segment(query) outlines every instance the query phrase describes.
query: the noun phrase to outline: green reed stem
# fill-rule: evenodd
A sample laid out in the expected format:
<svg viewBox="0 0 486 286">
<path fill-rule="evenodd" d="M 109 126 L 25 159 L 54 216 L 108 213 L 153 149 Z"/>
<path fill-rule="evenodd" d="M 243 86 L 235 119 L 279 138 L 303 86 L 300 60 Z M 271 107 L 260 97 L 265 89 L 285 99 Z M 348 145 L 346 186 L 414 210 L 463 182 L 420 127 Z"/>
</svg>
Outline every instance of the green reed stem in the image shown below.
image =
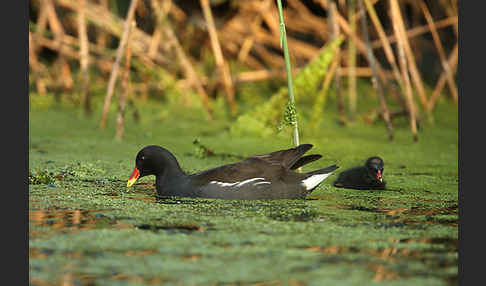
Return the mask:
<svg viewBox="0 0 486 286">
<path fill-rule="evenodd" d="M 277 0 L 278 10 L 280 22 L 280 42 L 284 52 L 284 55 L 286 70 L 288 86 L 289 103 L 288 107 L 291 111 L 292 116 L 290 124 L 293 126 L 293 142 L 295 146 L 299 146 L 299 137 L 297 119 L 297 115 L 295 106 L 295 102 L 292 85 L 292 76 L 288 48 L 286 34 L 285 26 L 283 16 L 281 0 Z"/>
</svg>

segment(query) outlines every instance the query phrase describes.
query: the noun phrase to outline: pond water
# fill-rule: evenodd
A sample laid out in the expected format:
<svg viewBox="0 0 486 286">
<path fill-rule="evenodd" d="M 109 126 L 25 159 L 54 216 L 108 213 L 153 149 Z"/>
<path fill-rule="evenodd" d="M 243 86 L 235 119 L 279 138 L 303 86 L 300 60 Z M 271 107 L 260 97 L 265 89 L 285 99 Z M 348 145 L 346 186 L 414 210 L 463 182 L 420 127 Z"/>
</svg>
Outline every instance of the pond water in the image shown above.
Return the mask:
<svg viewBox="0 0 486 286">
<path fill-rule="evenodd" d="M 221 128 L 216 128 L 207 136 L 208 129 L 188 131 L 189 122 L 175 122 L 146 135 L 161 123 L 156 121 L 139 126 L 127 124 L 127 138 L 122 142 L 113 140 L 112 128 L 100 133 L 95 127 L 97 122 L 65 111 L 31 111 L 29 162 L 31 183 L 29 189 L 29 285 L 333 285 L 456 285 L 458 280 L 458 220 L 457 131 L 453 122 L 448 128 L 424 130 L 420 142 L 413 145 L 408 133 L 397 128 L 396 142 L 390 143 L 385 140 L 375 140 L 376 136 L 387 137 L 381 126 L 350 127 L 357 137 L 349 137 L 350 130 L 337 126 L 332 127 L 334 144 L 323 136 L 308 139 L 324 157 L 306 167 L 310 170 L 336 163 L 344 169 L 362 163 L 368 155 L 378 154 L 386 161 L 384 177 L 388 183 L 388 191 L 361 191 L 333 188 L 332 183 L 336 175 L 331 176 L 305 200 L 252 201 L 176 198 L 157 198 L 151 177 L 142 178 L 130 189 L 126 190 L 126 181 L 133 167 L 136 152 L 143 146 L 156 143 L 174 151 L 183 169 L 192 172 L 236 161 L 241 157 L 286 148 L 288 143 L 280 138 L 234 138 Z M 202 157 L 195 152 L 194 137 L 221 154 L 234 154 L 226 157 Z"/>
</svg>

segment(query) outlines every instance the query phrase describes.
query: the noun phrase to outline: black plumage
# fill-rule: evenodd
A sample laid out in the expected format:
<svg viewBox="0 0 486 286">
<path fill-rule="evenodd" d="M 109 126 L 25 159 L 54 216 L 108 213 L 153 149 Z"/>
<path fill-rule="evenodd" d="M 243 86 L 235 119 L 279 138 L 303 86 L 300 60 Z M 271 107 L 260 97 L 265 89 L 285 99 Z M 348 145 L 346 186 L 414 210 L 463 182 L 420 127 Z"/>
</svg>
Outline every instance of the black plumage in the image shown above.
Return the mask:
<svg viewBox="0 0 486 286">
<path fill-rule="evenodd" d="M 315 155 L 302 156 L 312 148 L 312 144 L 303 144 L 293 148 L 249 157 L 239 162 L 218 167 L 192 174 L 187 174 L 183 172 L 174 156 L 167 150 L 159 146 L 152 145 L 144 148 L 138 152 L 136 159 L 136 166 L 126 186 L 131 186 L 140 176 L 155 175 L 157 192 L 159 196 L 171 196 L 194 197 L 252 200 L 257 199 L 289 199 L 304 198 L 309 194 L 327 177 L 338 168 L 336 165 L 306 173 L 299 173 L 294 170 L 323 156 Z"/>
<path fill-rule="evenodd" d="M 341 172 L 336 180 L 333 185 L 340 188 L 345 188 L 365 190 L 367 189 L 372 190 L 386 190 L 386 183 L 383 179 L 384 163 L 380 157 L 375 156 L 367 159 L 365 165 L 348 169 Z"/>
</svg>

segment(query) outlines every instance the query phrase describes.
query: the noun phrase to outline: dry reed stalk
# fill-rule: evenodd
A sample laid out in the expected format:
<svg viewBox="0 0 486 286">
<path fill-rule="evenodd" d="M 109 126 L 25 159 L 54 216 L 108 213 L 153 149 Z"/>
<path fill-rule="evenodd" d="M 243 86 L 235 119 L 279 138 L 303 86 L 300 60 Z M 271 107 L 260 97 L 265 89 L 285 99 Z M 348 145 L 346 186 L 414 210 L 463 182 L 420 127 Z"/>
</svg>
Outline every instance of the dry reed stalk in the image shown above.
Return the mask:
<svg viewBox="0 0 486 286">
<path fill-rule="evenodd" d="M 36 26 L 41 29 L 44 30 L 46 29 L 48 23 L 48 19 L 47 6 L 44 1 L 45 0 L 38 0 L 39 4 L 39 12 L 37 20 Z M 35 54 L 37 54 L 39 51 L 40 46 L 36 46 L 34 49 Z M 40 31 L 35 32 L 38 34 L 39 32 Z"/>
<path fill-rule="evenodd" d="M 38 43 L 38 45 L 58 52 L 66 57 L 68 57 L 78 61 L 80 60 L 79 50 L 73 48 L 68 46 L 64 46 L 64 47 L 61 51 L 56 42 L 48 38 L 41 37 L 33 35 L 34 40 Z M 107 73 L 111 72 L 114 62 L 107 59 L 111 57 L 102 53 L 100 57 L 96 57 L 89 54 L 89 61 L 96 64 L 102 71 Z M 72 44 L 73 41 L 77 41 L 73 37 L 70 41 L 73 46 L 77 46 L 79 43 Z M 47 85 L 52 85 L 52 81 L 48 81 L 50 82 L 46 82 Z M 67 40 L 67 34 L 62 40 Z"/>
<path fill-rule="evenodd" d="M 233 55 L 237 55 L 241 49 L 239 44 L 236 40 L 235 42 L 234 38 L 239 36 L 238 35 L 226 33 L 228 32 L 223 30 L 219 32 L 219 36 L 221 40 L 222 43 L 224 43 L 223 47 L 228 53 Z M 245 60 L 245 64 L 252 68 L 257 69 L 263 69 L 265 66 L 261 63 L 259 59 L 258 59 L 250 53 Z M 241 37 L 244 38 L 244 36 Z"/>
<path fill-rule="evenodd" d="M 315 57 L 318 52 L 319 52 L 320 48 L 315 46 L 293 38 L 288 38 L 288 42 L 291 49 L 292 54 L 296 59 L 300 58 L 305 60 L 309 60 Z M 262 29 L 257 31 L 256 36 L 257 42 L 261 44 L 266 44 L 276 49 L 280 49 L 280 44 L 279 37 L 274 36 Z"/>
<path fill-rule="evenodd" d="M 432 17 L 426 5 L 423 0 L 420 0 L 419 4 L 426 19 L 430 27 L 431 32 L 433 39 L 435 45 L 441 61 L 443 68 L 446 73 L 447 77 L 447 81 L 453 99 L 456 104 L 458 100 L 457 97 L 457 87 L 454 80 L 453 73 L 449 65 L 445 54 L 444 49 L 439 36 Z M 430 105 L 429 108 L 430 110 Z"/>
<path fill-rule="evenodd" d="M 158 51 L 158 50 L 162 36 L 163 19 L 169 10 L 172 3 L 171 1 L 163 1 L 161 5 L 165 7 L 160 7 L 158 1 L 151 0 L 150 2 L 152 7 L 155 11 L 156 19 L 156 25 L 154 31 L 150 40 L 148 51 L 147 53 L 149 58 L 154 59 Z M 162 14 L 161 8 L 164 12 Z"/>
<path fill-rule="evenodd" d="M 152 8 L 154 6 L 156 13 L 158 10 L 158 14 L 156 14 L 157 24 L 156 28 L 160 28 L 163 27 L 169 29 L 172 31 L 172 29 L 167 17 L 173 5 L 172 0 L 162 0 L 161 6 L 157 1 L 151 1 Z M 184 92 L 182 95 L 182 102 L 184 106 L 189 106 L 191 102 L 188 97 L 188 93 Z M 213 119 L 212 112 L 208 102 L 204 103 L 204 109 L 205 107 L 211 120 Z M 175 37 L 175 41 L 178 45 L 179 43 L 173 31 L 168 37 Z M 194 88 L 194 85 L 191 81 L 190 84 L 184 88 Z M 174 48 L 180 48 L 183 56 L 187 56 L 183 50 L 180 46 Z M 198 95 L 207 97 L 207 93 L 200 94 L 198 91 Z M 180 58 L 178 52 L 176 49 L 176 57 Z M 162 30 L 160 33 L 161 37 L 163 36 Z M 166 22 L 165 27 L 164 26 L 164 19 Z M 167 48 L 170 48 L 170 45 L 167 45 Z"/>
<path fill-rule="evenodd" d="M 58 43 L 54 40 L 33 34 L 33 38 L 40 46 L 45 47 L 52 50 L 64 55 L 64 56 L 72 58 L 78 61 L 80 60 L 79 49 L 79 42 L 77 39 L 66 34 L 62 39 L 64 45 L 62 49 L 60 49 Z M 89 57 L 89 61 L 97 64 L 103 72 L 111 72 L 114 65 L 114 61 L 110 60 L 113 56 L 110 50 L 106 50 L 97 46 L 99 45 L 89 44 L 89 48 L 91 53 L 100 55 L 96 57 L 90 54 Z M 161 67 L 155 64 L 146 56 L 140 56 L 135 59 L 140 61 L 147 69 L 160 69 Z M 133 51 L 133 46 L 132 49 L 132 53 L 135 54 Z"/>
<path fill-rule="evenodd" d="M 268 49 L 263 45 L 259 43 L 256 43 L 253 48 L 254 52 L 268 65 L 273 68 L 277 68 L 277 69 L 286 67 L 285 66 L 285 62 L 280 55 L 271 51 Z"/>
<path fill-rule="evenodd" d="M 400 2 L 400 9 L 403 11 L 409 7 L 408 11 L 409 17 L 405 16 L 403 20 L 406 27 L 412 27 L 420 25 L 423 18 L 420 9 L 417 4 L 420 1 L 413 0 L 415 1 Z M 422 58 L 422 41 L 413 41 L 409 40 L 411 48 L 413 52 L 416 62 L 421 62 Z"/>
<path fill-rule="evenodd" d="M 240 50 L 238 47 L 242 45 L 246 35 L 248 34 L 248 28 L 247 21 L 241 20 L 237 17 L 228 22 L 221 31 L 217 34 L 221 37 L 221 41 L 226 49 L 230 51 L 234 54 L 237 54 Z M 267 55 L 275 54 L 276 57 L 275 62 L 282 62 L 281 55 L 272 51 L 272 47 L 275 50 L 280 50 L 280 45 L 279 36 L 275 36 L 270 32 L 269 32 L 264 29 L 257 29 L 255 33 L 255 41 L 254 45 L 259 44 L 261 53 L 263 48 L 266 50 L 264 55 L 257 55 L 263 57 Z M 320 48 L 294 38 L 288 38 L 288 42 L 291 49 L 292 55 L 295 59 L 307 61 L 315 57 Z M 252 64 L 258 68 L 263 67 L 255 62 Z M 272 67 L 281 67 L 281 64 L 277 65 L 269 63 Z M 256 48 L 252 50 L 257 54 Z M 272 12 L 268 11 L 265 14 Z M 263 46 L 269 46 L 268 48 Z"/>
<path fill-rule="evenodd" d="M 174 4 L 175 5 L 170 5 L 170 8 L 169 13 L 173 18 L 176 22 L 180 23 L 184 23 L 188 18 L 188 17 L 184 11 L 176 5 Z"/>
<path fill-rule="evenodd" d="M 241 48 L 238 54 L 238 60 L 243 63 L 246 63 L 247 58 L 255 40 L 255 34 L 258 29 L 260 29 L 260 27 L 262 20 L 262 14 L 267 12 L 267 11 L 270 7 L 272 0 L 264 0 L 259 6 L 259 7 L 258 11 L 253 20 L 251 24 L 251 31 L 250 35 L 245 38 L 241 46 Z"/>
<path fill-rule="evenodd" d="M 276 37 L 279 38 L 280 36 L 280 31 L 278 15 L 276 3 L 275 2 L 277 1 L 272 1 L 270 5 L 270 8 L 261 15 L 263 15 L 263 19 L 266 25 L 269 27 L 272 37 Z"/>
<path fill-rule="evenodd" d="M 250 82 L 263 81 L 275 78 L 285 78 L 286 76 L 286 72 L 284 69 L 274 70 L 262 69 L 264 70 L 255 70 L 244 72 L 240 72 L 235 78 L 235 83 Z M 298 69 L 293 69 L 292 72 L 294 76 L 298 71 Z"/>
<path fill-rule="evenodd" d="M 150 13 L 148 8 L 147 7 L 145 3 L 145 1 L 140 1 L 137 5 L 135 13 L 141 18 L 146 18 L 150 16 L 149 13 Z"/>
<path fill-rule="evenodd" d="M 72 58 L 78 61 L 80 60 L 79 50 L 73 47 L 78 47 L 79 43 L 76 39 L 67 35 L 63 36 L 63 41 L 67 44 L 71 45 L 72 47 L 64 45 L 62 51 L 58 45 L 56 41 L 33 34 L 33 38 L 40 46 L 45 47 L 52 50 L 64 55 L 64 56 Z M 90 44 L 90 48 L 92 48 L 92 52 L 98 53 L 100 56 L 96 57 L 92 55 L 89 55 L 89 61 L 97 64 L 100 68 L 104 69 L 102 71 L 111 73 L 114 65 L 114 61 L 108 59 L 113 57 L 113 56 L 102 50 L 96 45 Z M 156 65 L 149 61 L 148 57 L 136 57 L 138 64 L 136 66 L 144 65 L 144 69 L 148 69 L 152 70 L 157 69 L 162 69 L 161 67 Z"/>
<path fill-rule="evenodd" d="M 150 4 L 155 15 L 155 20 L 156 18 L 154 30 L 149 42 L 148 47 L 147 55 L 150 59 L 154 60 L 155 58 L 158 53 L 158 51 L 162 37 L 162 33 L 163 19 L 161 8 L 159 4 L 159 0 L 150 0 Z"/>
<path fill-rule="evenodd" d="M 398 84 L 401 92 L 399 92 L 393 84 L 387 86 L 392 89 L 392 95 L 404 109 L 407 109 L 406 103 L 405 103 L 403 98 L 403 94 L 405 90 L 402 77 L 400 72 L 397 66 L 394 54 L 383 27 L 380 21 L 372 3 L 370 0 L 365 0 L 364 3 L 369 16 L 377 32 L 383 48 L 386 58 L 390 65 L 392 69 L 392 73 L 393 77 Z"/>
<path fill-rule="evenodd" d="M 266 55 L 274 54 L 281 59 L 281 54 L 273 52 L 280 49 L 279 30 L 278 14 L 274 9 L 275 4 L 271 3 L 270 7 L 264 13 L 262 10 L 262 19 L 266 25 L 270 27 L 270 31 L 258 27 L 254 34 L 254 44 L 260 44 L 260 52 L 262 51 L 262 47 L 267 50 Z M 235 54 L 239 53 L 240 49 L 235 47 L 242 46 L 248 34 L 248 22 L 248 15 L 244 14 L 241 16 L 236 16 L 231 20 L 219 31 L 218 35 L 221 36 L 221 43 L 224 43 L 224 48 Z M 320 48 L 295 38 L 288 37 L 288 42 L 291 49 L 292 56 L 297 60 L 301 60 L 306 62 L 314 57 L 319 51 Z M 304 22 L 301 18 L 300 13 L 298 17 L 285 18 L 296 25 Z M 248 8 L 248 12 L 245 10 L 241 13 L 261 13 L 256 9 L 252 9 Z M 315 30 L 321 27 L 328 27 L 322 21 Z M 278 67 L 282 65 L 276 65 L 269 63 L 273 67 Z M 284 16 L 288 15 L 287 8 L 284 12 Z M 258 63 L 254 62 L 253 65 L 258 67 Z M 327 31 L 320 31 L 326 35 Z M 254 48 L 252 51 L 258 54 Z M 264 55 L 257 55 L 264 57 Z"/>
<path fill-rule="evenodd" d="M 433 110 L 438 99 L 445 84 L 447 80 L 447 75 L 445 71 L 440 75 L 440 77 L 433 91 L 429 101 L 430 106 L 429 106 L 431 110 Z M 448 64 L 453 72 L 455 72 L 457 68 L 458 60 L 458 43 L 456 43 L 452 51 L 449 56 L 448 60 Z"/>
<path fill-rule="evenodd" d="M 458 15 L 457 3 L 456 0 L 450 0 L 452 1 L 444 0 L 439 0 L 440 3 L 443 7 L 447 15 L 451 17 L 457 17 Z M 456 38 L 458 38 L 458 23 L 456 20 L 455 26 L 454 24 L 453 28 Z"/>
<path fill-rule="evenodd" d="M 100 123 L 100 129 L 104 129 L 106 125 L 106 119 L 109 109 L 110 104 L 117 78 L 120 61 L 125 51 L 127 44 L 128 37 L 131 30 L 131 23 L 134 17 L 135 9 L 137 5 L 138 0 L 131 0 L 129 8 L 124 25 L 124 29 L 117 52 L 115 62 L 112 69 L 109 80 L 107 89 L 107 93 L 105 97 L 102 116 Z"/>
<path fill-rule="evenodd" d="M 364 0 L 364 3 L 367 9 L 368 14 L 378 34 L 380 40 L 386 57 L 392 68 L 392 71 L 396 81 L 398 82 L 400 87 L 404 90 L 403 81 L 397 66 L 391 45 L 386 35 L 383 27 L 370 0 Z"/>
<path fill-rule="evenodd" d="M 130 72 L 131 50 L 130 45 L 128 44 L 126 49 L 125 58 L 125 65 L 124 70 L 121 81 L 122 85 L 122 93 L 119 99 L 119 104 L 117 117 L 116 124 L 116 138 L 120 140 L 123 138 L 124 126 L 124 116 L 126 104 L 126 100 L 130 93 Z M 133 29 L 136 25 L 134 19 L 131 24 L 132 27 L 129 29 Z M 132 33 L 129 33 L 127 41 L 129 43 Z"/>
<path fill-rule="evenodd" d="M 235 42 L 240 45 L 244 42 L 244 37 L 248 32 L 248 26 L 245 21 L 237 20 L 232 20 L 220 32 L 226 42 Z M 288 42 L 292 49 L 292 54 L 296 54 L 295 57 L 307 60 L 312 59 L 320 49 L 315 46 L 293 38 L 288 38 Z M 267 45 L 277 50 L 281 49 L 280 48 L 279 34 L 276 35 L 263 29 L 258 29 L 255 33 L 255 43 L 258 43 L 262 45 Z M 266 15 L 272 12 L 271 11 L 267 11 Z M 278 21 L 277 24 L 277 29 L 278 27 Z"/>
<path fill-rule="evenodd" d="M 430 32 L 430 28 L 427 24 L 422 26 L 418 26 L 418 27 L 411 28 L 406 32 L 407 36 L 409 39 L 415 37 L 425 34 Z M 455 16 L 454 17 L 450 17 L 445 19 L 436 21 L 435 25 L 437 29 L 441 28 L 445 28 L 458 23 L 458 18 L 459 17 Z M 379 39 L 372 42 L 372 46 L 374 49 L 382 47 L 382 41 Z M 396 38 L 393 34 L 387 37 L 387 38 L 390 43 L 396 43 Z"/>
<path fill-rule="evenodd" d="M 403 40 L 402 44 L 408 63 L 407 65 L 411 74 L 411 78 L 413 82 L 422 105 L 428 112 L 428 102 L 426 97 L 425 90 L 420 74 L 416 64 L 414 55 L 410 46 L 410 44 L 406 35 L 406 31 L 399 5 L 397 0 L 390 0 L 390 8 L 394 16 L 392 19 L 396 25 L 396 29 L 400 34 L 401 39 Z M 398 37 L 397 35 L 394 36 Z"/>
<path fill-rule="evenodd" d="M 70 90 L 73 88 L 74 82 L 72 78 L 72 75 L 71 70 L 69 64 L 64 56 L 63 56 L 57 60 L 60 65 L 61 69 L 61 74 L 64 79 L 63 84 L 64 82 L 64 87 L 66 90 Z"/>
<path fill-rule="evenodd" d="M 37 58 L 37 56 L 35 52 L 35 46 L 32 38 L 32 34 L 30 30 L 29 33 L 29 64 L 34 72 L 36 74 L 34 75 L 35 79 L 37 92 L 42 95 L 46 95 L 47 91 L 44 80 L 40 77 L 41 71 L 41 65 Z"/>
<path fill-rule="evenodd" d="M 354 69 L 354 74 L 355 72 L 356 77 L 372 77 L 373 75 L 372 71 L 370 67 L 360 67 L 356 66 Z M 339 75 L 345 77 L 349 77 L 351 73 L 351 68 L 342 66 L 338 71 Z M 383 76 L 387 78 L 389 80 L 393 79 L 393 75 L 390 71 L 386 70 L 383 70 Z"/>
<path fill-rule="evenodd" d="M 105 48 L 107 44 L 109 38 L 109 34 L 104 31 L 102 30 L 104 29 L 97 29 L 96 34 L 96 42 L 99 48 Z M 99 4 L 107 10 L 109 9 L 109 5 L 108 0 L 99 0 Z"/>
<path fill-rule="evenodd" d="M 34 40 L 39 42 L 39 45 L 56 51 L 68 57 L 78 60 L 80 59 L 78 51 L 79 47 L 79 40 L 67 34 L 64 35 L 61 40 L 63 44 L 61 50 L 56 42 L 48 38 L 43 37 L 41 33 L 39 37 L 36 32 L 33 36 Z M 111 73 L 114 62 L 108 59 L 115 58 L 116 53 L 109 49 L 101 47 L 95 44 L 87 43 L 91 54 L 97 54 L 97 57 L 89 56 L 89 61 L 94 62 L 105 72 L 107 71 Z M 160 66 L 154 64 L 148 56 L 144 54 L 136 54 L 138 55 L 137 59 L 141 61 L 148 69 L 153 69 L 160 68 Z M 131 45 L 133 55 L 135 53 L 134 48 L 133 41 Z"/>
<path fill-rule="evenodd" d="M 66 45 L 66 43 L 71 43 L 77 39 L 73 38 L 72 42 L 71 40 L 67 41 L 68 37 L 67 36 L 63 38 L 64 44 L 63 48 L 61 49 L 56 41 L 51 39 L 40 36 L 33 34 L 33 40 L 40 46 L 45 47 L 54 51 L 56 51 L 64 56 L 72 58 L 78 61 L 80 60 L 80 54 L 78 50 Z M 111 61 L 104 59 L 97 59 L 89 54 L 89 61 L 95 61 L 97 60 L 105 65 L 107 64 L 111 66 L 112 65 Z M 78 43 L 75 44 L 77 45 L 71 44 L 77 48 Z"/>
<path fill-rule="evenodd" d="M 329 71 L 327 72 L 323 82 L 322 90 L 328 90 L 329 87 L 333 78 L 337 73 L 337 72 L 339 69 L 339 60 L 338 58 L 334 58 L 329 68 Z"/>
<path fill-rule="evenodd" d="M 254 56 L 250 54 L 246 57 L 245 62 L 245 64 L 249 67 L 255 69 L 261 69 L 265 68 L 265 66 L 261 61 L 261 60 Z M 225 44 L 225 49 L 226 49 L 234 54 L 237 54 L 239 49 L 235 46 L 237 45 L 227 42 Z"/>
<path fill-rule="evenodd" d="M 38 43 L 39 46 L 45 47 L 63 54 L 63 55 L 74 59 L 78 61 L 80 60 L 79 50 L 80 48 L 78 39 L 67 34 L 64 35 L 62 39 L 63 47 L 64 48 L 60 49 L 58 43 L 54 40 L 49 39 L 38 33 L 34 33 L 32 36 L 34 41 Z M 108 59 L 113 57 L 108 49 L 100 48 L 98 45 L 92 44 L 88 42 L 88 48 L 91 53 L 98 54 L 99 58 L 94 57 L 89 54 L 89 62 L 98 62 L 104 65 L 109 65 L 111 71 L 112 62 Z"/>
<path fill-rule="evenodd" d="M 321 5 L 321 7 L 327 10 L 328 8 L 327 4 L 327 0 L 313 0 L 313 2 Z M 356 22 L 366 13 L 359 11 L 354 15 L 352 21 Z M 373 5 L 380 0 L 371 0 L 371 4 Z M 344 7 L 343 4 L 341 4 L 341 7 Z M 345 10 L 344 8 L 343 10 Z"/>
<path fill-rule="evenodd" d="M 356 33 L 353 32 L 349 24 L 344 17 L 341 16 L 339 12 L 337 12 L 337 20 L 341 29 L 348 37 L 353 39 L 359 52 L 367 59 L 369 59 L 368 54 L 367 47 Z M 378 76 L 385 86 L 388 84 L 388 80 L 383 69 L 379 63 L 375 62 L 375 66 L 376 72 Z M 327 6 L 324 0 L 320 0 L 319 2 L 323 8 L 327 10 Z M 362 18 L 364 17 L 360 17 L 360 19 Z M 362 13 L 364 12 L 359 12 Z"/>
<path fill-rule="evenodd" d="M 193 67 L 188 57 L 184 51 L 180 43 L 171 26 L 169 22 L 163 23 L 163 22 L 167 15 L 167 13 L 172 5 L 166 4 L 172 0 L 164 1 L 166 7 L 161 7 L 157 1 L 153 0 L 151 3 L 154 8 L 157 18 L 158 23 L 162 29 L 163 33 L 167 40 L 169 46 L 173 47 L 175 51 L 177 58 L 181 65 L 187 78 L 188 78 L 190 85 L 194 87 L 202 101 L 205 108 L 210 118 L 214 119 L 212 108 L 210 107 L 209 98 L 206 92 L 203 87 L 200 79 Z"/>
<path fill-rule="evenodd" d="M 227 101 L 231 111 L 232 115 L 235 116 L 237 112 L 237 108 L 236 104 L 234 100 L 234 89 L 230 72 L 228 64 L 225 62 L 219 42 L 215 25 L 212 14 L 210 5 L 208 0 L 200 0 L 200 2 L 203 12 L 205 20 L 207 24 L 211 44 L 212 48 L 219 71 L 223 85 L 224 85 Z"/>
<path fill-rule="evenodd" d="M 56 42 L 57 42 L 61 51 L 63 48 L 62 39 L 65 34 L 64 29 L 61 22 L 58 17 L 52 0 L 43 0 L 45 6 L 48 19 L 49 26 L 54 34 Z M 61 53 L 58 58 L 58 62 L 61 68 L 61 74 L 63 79 L 62 83 L 64 84 L 64 88 L 70 90 L 73 86 L 73 81 L 70 70 L 69 64 Z"/>
<path fill-rule="evenodd" d="M 86 18 L 94 25 L 117 37 L 123 38 L 124 29 L 126 22 L 122 19 L 121 19 L 102 6 L 91 2 L 86 2 Z M 152 61 L 147 55 L 148 48 L 151 36 L 136 27 L 133 31 L 133 34 L 131 46 L 133 55 L 136 55 L 138 59 L 151 66 L 155 66 L 155 63 L 162 65 L 169 63 L 169 62 L 160 52 Z M 77 6 L 76 1 L 66 0 L 55 0 L 58 5 L 71 10 L 77 11 Z"/>
<path fill-rule="evenodd" d="M 306 13 L 300 13 L 291 9 L 285 9 L 284 12 L 284 17 L 289 20 L 287 21 L 289 24 L 289 29 L 297 33 L 304 34 L 312 35 L 315 39 L 323 42 L 327 42 L 330 36 L 329 33 L 329 28 L 325 22 L 324 22 L 322 17 L 315 17 L 317 16 L 310 17 L 306 16 Z M 302 3 L 296 2 L 300 4 Z"/>
<path fill-rule="evenodd" d="M 403 39 L 403 34 L 400 28 L 400 19 L 401 15 L 397 11 L 397 3 L 391 0 L 391 8 L 390 6 L 393 29 L 395 33 L 397 40 L 398 57 L 404 82 L 405 88 L 405 97 L 407 101 L 410 127 L 415 142 L 418 140 L 416 121 L 415 110 L 415 103 L 414 105 L 412 90 L 407 63 L 405 49 L 405 39 Z"/>
<path fill-rule="evenodd" d="M 336 20 L 337 10 L 337 6 L 335 2 L 331 0 L 327 0 L 331 3 L 328 4 L 330 13 L 329 15 L 329 19 L 331 31 L 331 40 L 334 40 L 338 38 L 340 34 L 339 25 Z M 337 95 L 339 120 L 343 124 L 345 124 L 347 120 L 344 111 L 344 104 L 341 91 L 340 77 L 338 73 L 334 73 L 334 81 Z M 336 61 L 337 65 L 336 69 L 339 70 L 341 59 L 341 48 L 338 46 L 335 52 L 334 61 Z"/>
<path fill-rule="evenodd" d="M 82 80 L 82 98 L 85 111 L 87 114 L 91 114 L 91 109 L 89 88 L 90 84 L 88 67 L 89 69 L 89 47 L 87 31 L 87 26 L 85 18 L 85 10 L 86 0 L 79 0 L 78 23 L 78 33 L 80 49 L 80 65 Z"/>
<path fill-rule="evenodd" d="M 357 101 L 357 81 L 356 68 L 357 58 L 356 43 L 352 38 L 348 38 L 348 56 L 347 61 L 349 73 L 348 78 L 348 86 L 349 108 L 349 112 L 351 120 L 354 120 L 356 111 Z M 357 28 L 355 15 L 356 13 L 356 8 L 355 4 L 356 0 L 350 0 L 348 7 L 348 16 L 351 32 L 355 34 L 357 33 Z"/>
<path fill-rule="evenodd" d="M 346 34 L 354 40 L 356 44 L 356 46 L 358 50 L 366 59 L 371 59 L 367 56 L 368 54 L 367 47 L 366 43 L 361 40 L 357 34 L 353 33 L 352 33 L 351 29 L 346 21 L 343 17 L 338 14 L 338 20 L 343 31 Z M 384 70 L 379 63 L 375 61 L 374 64 L 375 65 L 374 69 L 376 69 L 376 73 L 378 77 L 382 81 L 385 86 L 388 84 L 388 80 L 386 76 L 385 77 L 385 72 Z M 371 67 L 371 63 L 368 64 L 370 64 L 370 68 L 372 69 Z M 364 17 L 359 18 L 362 19 L 366 17 Z"/>
<path fill-rule="evenodd" d="M 382 84 L 378 75 L 377 62 L 374 56 L 371 46 L 368 31 L 367 16 L 365 15 L 360 18 L 361 28 L 362 33 L 365 41 L 366 53 L 370 67 L 373 73 L 373 77 L 375 81 L 381 107 L 381 113 L 386 125 L 388 136 L 390 140 L 393 140 L 393 129 L 390 117 L 390 114 L 385 98 Z M 359 10 L 364 13 L 365 9 L 364 7 L 363 0 L 358 0 Z"/>
<path fill-rule="evenodd" d="M 323 40 L 328 40 L 330 35 L 329 32 L 329 27 L 327 27 L 327 23 L 323 21 L 322 17 L 315 16 L 300 0 L 287 0 L 290 7 L 294 8 L 295 12 L 294 15 L 286 15 L 292 10 L 287 8 L 284 12 L 284 17 L 288 20 L 286 25 L 293 30 L 314 34 L 313 35 Z"/>
<path fill-rule="evenodd" d="M 235 76 L 235 83 L 249 82 L 262 81 L 277 78 L 285 78 L 285 70 L 281 69 L 260 69 L 251 71 L 241 72 Z M 369 67 L 354 67 L 354 75 L 357 77 L 372 77 L 373 73 Z M 341 66 L 338 72 L 341 77 L 349 77 L 351 73 L 351 68 Z M 300 70 L 299 68 L 295 68 L 291 70 L 294 75 L 298 73 Z M 392 79 L 393 75 L 389 72 L 385 73 L 387 78 Z M 201 78 L 203 83 L 208 79 Z M 182 85 L 186 84 L 185 82 L 180 84 Z"/>
<path fill-rule="evenodd" d="M 161 39 L 161 29 L 160 25 L 157 25 L 155 28 L 153 33 L 151 39 L 148 50 L 147 54 L 149 58 L 153 59 L 156 56 L 159 45 L 159 43 Z"/>
<path fill-rule="evenodd" d="M 32 68 L 34 70 L 39 70 L 39 62 L 35 53 L 35 49 L 34 44 L 32 38 L 32 34 L 30 30 L 29 31 L 29 64 Z"/>
</svg>

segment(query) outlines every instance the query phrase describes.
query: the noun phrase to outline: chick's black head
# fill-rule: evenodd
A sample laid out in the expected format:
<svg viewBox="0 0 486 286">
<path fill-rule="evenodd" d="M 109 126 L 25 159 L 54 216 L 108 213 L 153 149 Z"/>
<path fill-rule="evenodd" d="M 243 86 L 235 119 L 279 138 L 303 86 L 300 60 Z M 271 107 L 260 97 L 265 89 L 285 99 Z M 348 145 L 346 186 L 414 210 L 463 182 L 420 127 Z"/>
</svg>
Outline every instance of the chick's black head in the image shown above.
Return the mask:
<svg viewBox="0 0 486 286">
<path fill-rule="evenodd" d="M 383 181 L 383 177 L 382 179 L 384 168 L 384 164 L 383 160 L 379 157 L 375 156 L 368 158 L 365 164 L 365 166 L 367 169 L 369 176 L 381 182 Z"/>
</svg>

